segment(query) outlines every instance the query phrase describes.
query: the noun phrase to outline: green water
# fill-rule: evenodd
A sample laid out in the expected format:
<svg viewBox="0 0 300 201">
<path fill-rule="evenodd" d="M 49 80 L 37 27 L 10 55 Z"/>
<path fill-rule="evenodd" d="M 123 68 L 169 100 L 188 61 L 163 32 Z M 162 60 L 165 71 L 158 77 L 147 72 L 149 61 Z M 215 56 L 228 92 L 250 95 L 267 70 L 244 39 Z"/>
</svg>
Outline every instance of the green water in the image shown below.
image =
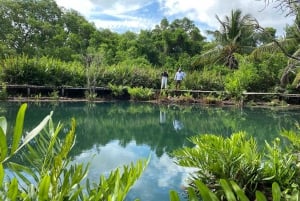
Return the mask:
<svg viewBox="0 0 300 201">
<path fill-rule="evenodd" d="M 300 109 L 274 108 L 250 108 L 222 107 L 186 106 L 167 105 L 159 106 L 155 104 L 120 102 L 114 103 L 99 103 L 95 104 L 81 103 L 29 103 L 26 114 L 25 129 L 29 131 L 37 125 L 39 121 L 53 110 L 53 119 L 55 123 L 60 122 L 64 124 L 63 132 L 67 132 L 73 116 L 76 120 L 76 144 L 71 154 L 73 161 L 86 163 L 90 161 L 90 170 L 88 178 L 98 182 L 100 174 L 108 175 L 111 170 L 139 159 L 151 156 L 151 160 L 141 179 L 137 182 L 128 195 L 127 201 L 139 198 L 143 201 L 169 200 L 169 190 L 174 189 L 181 192 L 189 172 L 192 171 L 175 165 L 170 154 L 174 149 L 191 145 L 186 137 L 206 133 L 230 136 L 233 132 L 244 131 L 256 138 L 261 147 L 265 140 L 269 141 L 277 137 L 282 129 L 295 129 L 295 122 L 300 118 Z M 0 115 L 7 117 L 8 121 L 13 123 L 20 103 L 0 103 Z M 12 131 L 12 123 L 9 127 Z"/>
</svg>

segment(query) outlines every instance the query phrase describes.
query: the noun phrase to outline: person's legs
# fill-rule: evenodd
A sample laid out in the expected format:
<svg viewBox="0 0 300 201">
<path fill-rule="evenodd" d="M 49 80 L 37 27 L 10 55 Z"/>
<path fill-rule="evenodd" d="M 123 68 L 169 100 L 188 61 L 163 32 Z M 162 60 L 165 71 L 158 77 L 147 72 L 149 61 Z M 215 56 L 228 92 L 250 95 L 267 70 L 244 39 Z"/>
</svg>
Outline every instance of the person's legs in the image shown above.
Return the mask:
<svg viewBox="0 0 300 201">
<path fill-rule="evenodd" d="M 176 83 L 176 89 L 177 91 L 180 87 L 180 84 L 181 80 L 177 80 Z"/>
<path fill-rule="evenodd" d="M 165 77 L 165 89 L 167 89 L 168 88 L 167 83 L 167 77 Z"/>
<path fill-rule="evenodd" d="M 162 77 L 161 82 L 161 89 L 163 89 L 164 85 L 164 77 Z"/>
<path fill-rule="evenodd" d="M 166 90 L 167 86 L 167 77 L 162 77 L 161 85 L 161 89 L 165 88 Z"/>
</svg>

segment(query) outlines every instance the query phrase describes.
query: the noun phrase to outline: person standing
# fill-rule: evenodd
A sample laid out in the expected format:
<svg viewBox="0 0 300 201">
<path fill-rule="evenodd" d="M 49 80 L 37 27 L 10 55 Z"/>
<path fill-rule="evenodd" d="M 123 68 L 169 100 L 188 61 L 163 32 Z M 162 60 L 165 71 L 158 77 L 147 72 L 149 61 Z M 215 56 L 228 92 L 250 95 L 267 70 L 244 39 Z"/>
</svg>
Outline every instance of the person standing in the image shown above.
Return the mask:
<svg viewBox="0 0 300 201">
<path fill-rule="evenodd" d="M 165 71 L 160 75 L 162 76 L 161 81 L 161 89 L 165 88 L 166 89 L 167 89 L 167 85 L 168 75 L 167 71 Z"/>
<path fill-rule="evenodd" d="M 182 81 L 185 76 L 185 73 L 180 69 L 182 68 L 179 68 L 175 75 L 174 79 L 176 83 L 176 89 L 177 91 L 180 87 Z"/>
</svg>

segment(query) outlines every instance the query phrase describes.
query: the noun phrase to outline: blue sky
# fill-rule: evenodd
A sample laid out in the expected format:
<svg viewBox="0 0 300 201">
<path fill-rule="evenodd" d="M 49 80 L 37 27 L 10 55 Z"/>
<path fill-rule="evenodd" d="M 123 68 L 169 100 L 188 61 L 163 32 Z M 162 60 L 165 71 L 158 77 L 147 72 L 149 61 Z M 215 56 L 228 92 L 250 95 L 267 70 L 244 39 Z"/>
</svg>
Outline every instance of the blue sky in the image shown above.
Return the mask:
<svg viewBox="0 0 300 201">
<path fill-rule="evenodd" d="M 219 24 L 215 16 L 217 15 L 223 20 L 225 16 L 229 16 L 232 9 L 241 9 L 244 14 L 250 14 L 257 19 L 261 26 L 266 27 L 274 27 L 277 31 L 277 36 L 282 36 L 284 33 L 284 29 L 287 24 L 291 25 L 294 17 L 286 17 L 284 13 L 275 8 L 276 4 L 272 4 L 267 7 L 266 8 L 263 0 L 56 0 L 57 4 L 62 7 L 75 10 L 82 14 L 87 20 L 94 23 L 97 28 L 107 28 L 115 32 L 122 33 L 129 31 L 138 32 L 142 29 L 153 29 L 155 25 L 160 24 L 161 19 L 165 17 L 171 22 L 175 19 L 182 19 L 183 17 L 187 17 L 194 22 L 201 32 L 201 34 L 206 35 L 206 30 L 216 30 L 219 28 Z"/>
</svg>

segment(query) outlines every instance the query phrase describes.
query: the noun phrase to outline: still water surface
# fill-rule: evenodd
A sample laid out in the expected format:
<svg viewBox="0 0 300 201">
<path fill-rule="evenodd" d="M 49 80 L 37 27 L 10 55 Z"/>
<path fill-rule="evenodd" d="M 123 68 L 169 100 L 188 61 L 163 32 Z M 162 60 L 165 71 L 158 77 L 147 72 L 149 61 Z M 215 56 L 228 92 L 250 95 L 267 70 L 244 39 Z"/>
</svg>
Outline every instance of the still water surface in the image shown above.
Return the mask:
<svg viewBox="0 0 300 201">
<path fill-rule="evenodd" d="M 110 171 L 141 159 L 151 158 L 150 163 L 140 179 L 136 183 L 128 195 L 127 201 L 139 198 L 143 201 L 169 201 L 169 191 L 173 189 L 183 193 L 182 188 L 185 184 L 190 170 L 177 166 L 174 162 L 170 154 L 174 149 L 191 145 L 187 139 L 188 137 L 199 134 L 214 134 L 228 136 L 235 132 L 244 131 L 256 138 L 262 146 L 265 140 L 271 140 L 279 136 L 281 129 L 295 129 L 295 124 L 300 118 L 300 109 L 274 108 L 250 108 L 222 107 L 190 106 L 183 106 L 169 105 L 159 106 L 155 104 L 120 102 L 98 103 L 29 103 L 26 114 L 25 129 L 30 130 L 52 111 L 54 123 L 60 122 L 64 124 L 64 132 L 68 131 L 72 116 L 76 119 L 76 144 L 71 154 L 74 162 L 81 163 L 91 163 L 88 178 L 96 182 L 99 182 L 99 175 L 107 175 Z M 6 116 L 9 122 L 14 122 L 20 103 L 0 103 L 0 116 Z"/>
</svg>

